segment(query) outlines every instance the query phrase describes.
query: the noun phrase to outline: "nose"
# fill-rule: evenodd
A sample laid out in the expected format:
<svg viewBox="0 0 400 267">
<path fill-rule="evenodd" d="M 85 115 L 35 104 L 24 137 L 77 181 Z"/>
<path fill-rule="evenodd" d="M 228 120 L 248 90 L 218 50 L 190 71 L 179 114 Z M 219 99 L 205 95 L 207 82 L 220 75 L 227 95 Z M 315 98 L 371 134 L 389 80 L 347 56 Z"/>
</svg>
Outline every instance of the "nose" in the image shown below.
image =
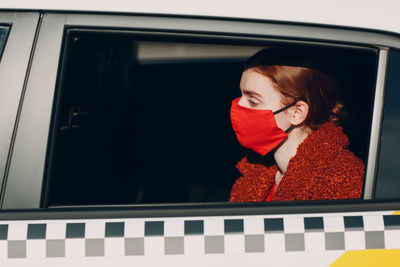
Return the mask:
<svg viewBox="0 0 400 267">
<path fill-rule="evenodd" d="M 240 106 L 247 107 L 249 106 L 246 105 L 247 101 L 246 102 L 243 96 L 242 96 L 238 102 L 239 107 Z"/>
</svg>

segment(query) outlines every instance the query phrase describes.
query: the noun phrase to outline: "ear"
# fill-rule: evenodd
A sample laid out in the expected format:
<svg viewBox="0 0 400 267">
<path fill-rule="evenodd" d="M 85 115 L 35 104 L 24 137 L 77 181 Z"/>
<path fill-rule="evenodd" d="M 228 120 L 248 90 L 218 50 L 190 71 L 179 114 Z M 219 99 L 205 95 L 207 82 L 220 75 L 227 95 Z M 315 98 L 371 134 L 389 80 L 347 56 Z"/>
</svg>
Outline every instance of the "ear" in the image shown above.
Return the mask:
<svg viewBox="0 0 400 267">
<path fill-rule="evenodd" d="M 290 121 L 291 124 L 296 126 L 302 124 L 306 119 L 309 111 L 309 107 L 307 103 L 304 101 L 298 101 L 290 110 L 291 114 Z"/>
</svg>

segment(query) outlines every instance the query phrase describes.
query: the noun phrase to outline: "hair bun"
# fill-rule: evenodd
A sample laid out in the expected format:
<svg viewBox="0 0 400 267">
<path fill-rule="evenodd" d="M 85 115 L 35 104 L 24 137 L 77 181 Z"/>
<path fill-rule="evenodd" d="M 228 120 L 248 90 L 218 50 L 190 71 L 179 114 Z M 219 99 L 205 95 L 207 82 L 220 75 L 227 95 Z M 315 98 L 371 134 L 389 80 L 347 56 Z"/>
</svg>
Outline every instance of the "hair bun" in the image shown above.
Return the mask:
<svg viewBox="0 0 400 267">
<path fill-rule="evenodd" d="M 334 107 L 332 108 L 331 113 L 329 117 L 329 121 L 334 122 L 332 123 L 338 124 L 345 118 L 347 114 L 346 113 L 344 110 L 345 106 L 343 102 L 341 101 L 337 101 Z"/>
</svg>

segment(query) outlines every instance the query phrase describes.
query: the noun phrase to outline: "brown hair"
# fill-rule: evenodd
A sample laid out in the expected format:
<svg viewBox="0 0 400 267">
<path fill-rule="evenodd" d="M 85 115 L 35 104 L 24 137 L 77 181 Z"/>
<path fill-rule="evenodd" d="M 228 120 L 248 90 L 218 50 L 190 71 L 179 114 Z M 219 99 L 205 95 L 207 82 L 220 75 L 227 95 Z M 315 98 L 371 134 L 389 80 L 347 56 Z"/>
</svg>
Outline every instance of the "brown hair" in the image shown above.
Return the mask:
<svg viewBox="0 0 400 267">
<path fill-rule="evenodd" d="M 309 111 L 307 117 L 304 123 L 309 127 L 314 130 L 324 123 L 330 121 L 338 124 L 345 115 L 343 110 L 344 106 L 342 102 L 337 101 L 338 87 L 336 81 L 328 75 L 318 70 L 307 67 L 272 65 L 260 65 L 251 63 L 258 63 L 261 61 L 253 59 L 258 53 L 248 60 L 245 66 L 245 70 L 252 69 L 270 79 L 274 85 L 275 89 L 283 96 L 283 104 L 287 105 L 296 101 L 303 100 L 309 105 Z"/>
</svg>

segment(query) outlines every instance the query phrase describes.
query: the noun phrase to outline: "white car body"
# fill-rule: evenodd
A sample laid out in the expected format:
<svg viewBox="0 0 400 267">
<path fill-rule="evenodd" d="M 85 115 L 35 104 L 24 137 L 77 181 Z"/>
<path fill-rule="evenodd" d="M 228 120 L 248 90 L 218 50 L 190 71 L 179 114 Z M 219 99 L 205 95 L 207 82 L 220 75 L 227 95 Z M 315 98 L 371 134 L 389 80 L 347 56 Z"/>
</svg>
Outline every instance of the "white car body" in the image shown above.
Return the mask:
<svg viewBox="0 0 400 267">
<path fill-rule="evenodd" d="M 0 160 L 0 169 L 5 178 L 4 187 L 1 192 L 0 227 L 0 266 L 224 266 L 349 266 L 367 266 L 378 262 L 383 266 L 397 266 L 400 262 L 400 248 L 399 201 L 374 202 L 373 195 L 383 112 L 384 92 L 388 52 L 391 48 L 400 49 L 400 1 L 393 0 L 379 1 L 343 0 L 265 1 L 261 0 L 241 1 L 218 0 L 190 1 L 177 0 L 163 1 L 131 1 L 127 0 L 95 1 L 0 0 L 0 24 L 12 25 L 0 66 L 0 134 L 0 152 L 9 156 Z M 48 209 L 41 204 L 45 160 L 55 87 L 57 83 L 61 54 L 62 38 L 65 27 L 90 29 L 94 28 L 129 31 L 133 28 L 148 31 L 154 29 L 170 31 L 200 32 L 204 34 L 248 37 L 248 35 L 311 44 L 326 42 L 330 45 L 373 47 L 379 54 L 369 151 L 371 165 L 367 165 L 364 195 L 365 203 L 344 202 L 339 205 L 327 203 L 296 205 L 242 205 L 167 205 L 143 206 L 57 207 Z M 278 229 L 268 229 L 268 222 L 280 222 Z M 306 226 L 315 218 L 322 226 Z M 113 228 L 122 226 L 122 232 Z"/>
</svg>

